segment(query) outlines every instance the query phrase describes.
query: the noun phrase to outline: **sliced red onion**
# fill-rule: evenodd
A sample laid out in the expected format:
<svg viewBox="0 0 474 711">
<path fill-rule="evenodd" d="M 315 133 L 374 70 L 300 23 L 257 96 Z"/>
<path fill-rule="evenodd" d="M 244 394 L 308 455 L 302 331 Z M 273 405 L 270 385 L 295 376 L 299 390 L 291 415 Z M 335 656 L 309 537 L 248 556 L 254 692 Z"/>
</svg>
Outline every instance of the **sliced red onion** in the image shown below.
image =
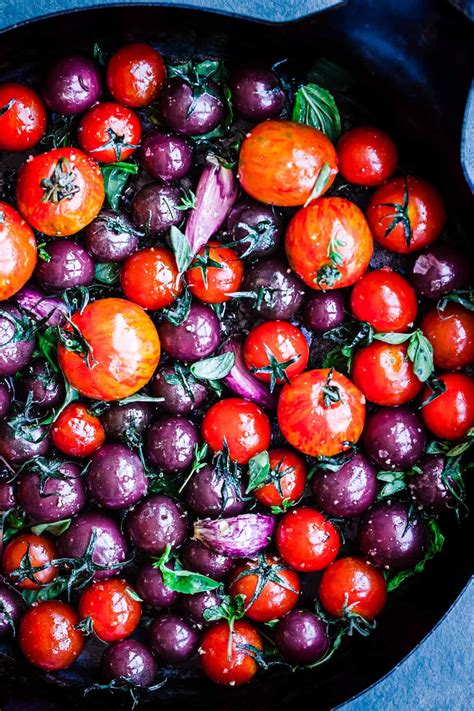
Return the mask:
<svg viewBox="0 0 474 711">
<path fill-rule="evenodd" d="M 44 295 L 39 289 L 30 286 L 26 286 L 14 295 L 14 301 L 21 307 L 30 313 L 38 321 L 48 317 L 47 324 L 57 326 L 61 324 L 68 312 L 66 306 L 62 300 L 57 297 Z"/>
<path fill-rule="evenodd" d="M 261 406 L 270 409 L 275 407 L 276 401 L 274 397 L 270 392 L 267 386 L 249 371 L 244 361 L 243 354 L 243 338 L 239 336 L 232 336 L 223 343 L 220 349 L 220 353 L 232 352 L 234 355 L 234 365 L 228 374 L 223 378 L 223 382 L 232 392 Z"/>
<path fill-rule="evenodd" d="M 217 553 L 234 558 L 251 557 L 257 554 L 269 545 L 275 526 L 275 520 L 273 516 L 258 514 L 243 514 L 229 518 L 197 520 L 194 525 L 194 538 Z"/>
<path fill-rule="evenodd" d="M 236 200 L 238 195 L 238 183 L 232 170 L 221 165 L 216 161 L 207 163 L 200 177 L 196 192 L 196 204 L 194 209 L 190 211 L 189 217 L 184 231 L 191 247 L 192 256 L 198 253 L 201 248 L 206 245 L 210 238 L 219 230 Z"/>
</svg>

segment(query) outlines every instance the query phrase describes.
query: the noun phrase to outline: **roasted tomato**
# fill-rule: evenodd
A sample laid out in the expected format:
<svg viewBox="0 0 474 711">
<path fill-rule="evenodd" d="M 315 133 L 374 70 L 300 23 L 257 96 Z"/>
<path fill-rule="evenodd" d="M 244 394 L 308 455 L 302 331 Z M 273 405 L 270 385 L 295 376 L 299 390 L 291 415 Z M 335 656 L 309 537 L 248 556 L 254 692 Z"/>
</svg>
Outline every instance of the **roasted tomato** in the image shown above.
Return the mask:
<svg viewBox="0 0 474 711">
<path fill-rule="evenodd" d="M 132 155 L 140 143 L 142 132 L 140 120 L 133 110 L 113 102 L 103 102 L 95 105 L 84 115 L 78 129 L 78 138 L 81 148 L 94 159 L 101 162 L 108 163 L 124 160 Z"/>
<path fill-rule="evenodd" d="M 96 581 L 84 590 L 79 601 L 79 614 L 82 619 L 90 618 L 93 630 L 100 639 L 106 642 L 116 642 L 130 636 L 137 627 L 141 617 L 141 604 L 137 598 L 137 594 L 133 591 L 125 580 L 113 578 L 101 581 Z"/>
<path fill-rule="evenodd" d="M 2 564 L 4 573 L 18 588 L 27 589 L 37 589 L 53 580 L 58 572 L 57 567 L 51 564 L 58 556 L 55 545 L 52 540 L 43 535 L 39 536 L 31 533 L 22 533 L 10 540 L 4 549 Z"/>
<path fill-rule="evenodd" d="M 318 369 L 305 372 L 295 378 L 290 385 L 284 385 L 280 395 L 277 408 L 278 421 L 282 434 L 293 447 L 310 456 L 332 456 L 341 452 L 359 439 L 363 429 L 365 418 L 365 398 L 358 388 L 345 376 L 331 369 Z"/>
<path fill-rule="evenodd" d="M 46 671 L 57 671 L 69 667 L 81 653 L 84 645 L 83 633 L 75 627 L 79 621 L 76 611 L 69 605 L 58 600 L 42 601 L 29 608 L 21 620 L 19 632 L 19 643 L 23 653 L 30 663 Z"/>
<path fill-rule="evenodd" d="M 256 454 L 268 448 L 271 434 L 270 424 L 267 416 L 259 406 L 242 398 L 228 398 L 217 402 L 209 408 L 202 421 L 202 435 L 206 443 L 215 451 L 221 451 L 226 443 L 231 459 L 241 464 L 246 464 Z"/>
<path fill-rule="evenodd" d="M 141 107 L 150 104 L 157 96 L 166 78 L 166 68 L 161 54 L 148 44 L 140 43 L 133 43 L 123 47 L 112 56 L 107 67 L 107 74 L 106 78 L 109 91 L 118 102 L 128 107 Z"/>
<path fill-rule="evenodd" d="M 126 297 L 146 309 L 157 310 L 169 306 L 181 294 L 183 289 L 173 253 L 167 249 L 159 247 L 153 247 L 138 251 L 129 257 L 124 263 L 121 274 L 121 286 Z"/>
<path fill-rule="evenodd" d="M 296 376 L 303 372 L 308 362 L 309 356 L 309 347 L 303 334 L 297 327 L 286 321 L 267 321 L 253 328 L 248 335 L 244 344 L 243 354 L 247 367 L 258 379 L 271 383 L 271 391 L 277 383 L 289 382 Z"/>
<path fill-rule="evenodd" d="M 435 241 L 440 234 L 445 222 L 445 209 L 439 193 L 428 182 L 412 177 L 405 178 L 400 177 L 394 179 L 378 188 L 372 196 L 366 213 L 368 222 L 374 237 L 382 246 L 391 251 L 402 253 L 407 253 L 419 250 Z"/>
<path fill-rule="evenodd" d="M 338 143 L 337 150 L 340 172 L 344 179 L 353 184 L 370 187 L 379 185 L 392 176 L 395 171 L 398 160 L 398 155 L 396 146 L 392 139 L 384 132 L 379 129 L 370 127 L 355 127 L 344 133 Z"/>
<path fill-rule="evenodd" d="M 324 572 L 319 585 L 319 598 L 325 611 L 331 615 L 340 618 L 346 615 L 357 614 L 368 620 L 372 620 L 378 616 L 386 603 L 387 595 L 387 587 L 383 574 L 371 565 L 357 557 L 345 557 L 333 562 Z"/>
<path fill-rule="evenodd" d="M 103 178 L 97 163 L 81 151 L 74 148 L 66 147 L 51 150 L 28 159 L 19 171 L 16 192 L 17 203 L 20 213 L 32 227 L 49 236 L 63 237 L 75 234 L 85 227 L 98 215 L 105 198 Z"/>
<path fill-rule="evenodd" d="M 336 558 L 341 544 L 339 535 L 333 524 L 319 512 L 309 506 L 292 509 L 283 515 L 278 524 L 275 541 L 279 554 L 294 569 L 303 572 L 312 572 L 324 569 Z"/>
<path fill-rule="evenodd" d="M 276 557 L 262 554 L 255 560 L 248 560 L 236 566 L 231 577 L 229 591 L 232 596 L 243 595 L 246 616 L 257 622 L 268 622 L 281 617 L 288 612 L 297 604 L 300 591 L 300 582 L 297 574 Z"/>
<path fill-rule="evenodd" d="M 33 90 L 26 86 L 14 83 L 0 84 L 0 151 L 24 151 L 36 145 L 45 133 L 47 118 L 46 110 L 40 98 Z"/>
<path fill-rule="evenodd" d="M 322 290 L 346 287 L 356 282 L 365 272 L 369 264 L 373 250 L 373 240 L 363 213 L 355 204 L 343 198 L 329 197 L 319 199 L 298 211 L 288 225 L 285 240 L 286 253 L 291 267 L 309 287 Z"/>
<path fill-rule="evenodd" d="M 160 341 L 154 324 L 145 312 L 137 305 L 120 298 L 109 298 L 98 300 L 88 305 L 82 312 L 78 311 L 71 317 L 72 324 L 65 327 L 61 335 L 61 342 L 58 348 L 58 356 L 61 367 L 70 384 L 86 397 L 108 401 L 126 398 L 138 391 L 151 379 L 160 358 Z"/>
<path fill-rule="evenodd" d="M 404 332 L 413 325 L 417 312 L 417 300 L 415 291 L 408 281 L 399 274 L 387 268 L 367 272 L 353 287 L 351 295 L 351 309 L 353 314 L 358 320 L 368 322 L 377 332 Z"/>
<path fill-rule="evenodd" d="M 303 459 L 291 450 L 281 448 L 269 452 L 270 470 L 266 481 L 252 492 L 259 503 L 268 506 L 275 506 L 279 507 L 297 502 L 303 494 L 306 481 L 307 468 Z"/>
<path fill-rule="evenodd" d="M 239 686 L 247 683 L 254 677 L 258 670 L 258 665 L 250 649 L 263 650 L 263 644 L 259 633 L 251 624 L 243 620 L 235 621 L 232 631 L 228 622 L 224 620 L 204 631 L 199 650 L 199 657 L 202 669 L 209 678 L 216 683 L 228 686 Z"/>
<path fill-rule="evenodd" d="M 0 301 L 6 300 L 16 293 L 26 283 L 33 273 L 37 258 L 37 246 L 33 232 L 19 214 L 8 203 L 0 202 Z"/>
<path fill-rule="evenodd" d="M 443 310 L 434 308 L 425 315 L 421 322 L 420 327 L 432 345 L 434 365 L 443 370 L 454 370 L 466 367 L 474 362 L 474 314 L 461 306 L 449 302 Z"/>
<path fill-rule="evenodd" d="M 463 437 L 474 424 L 474 379 L 464 374 L 449 373 L 438 376 L 445 388 L 444 392 L 422 406 L 421 411 L 425 426 L 437 437 L 452 440 Z M 422 402 L 426 401 L 434 394 L 428 386 L 423 393 Z"/>
<path fill-rule="evenodd" d="M 330 170 L 328 177 L 315 193 L 314 197 L 321 195 L 331 186 L 337 173 L 337 157 L 333 145 L 323 133 L 307 125 L 288 121 L 268 120 L 254 127 L 243 141 L 240 153 L 238 176 L 245 191 L 259 201 L 280 206 L 297 206 L 305 204 L 311 197 L 323 167 L 327 164 Z"/>
<path fill-rule="evenodd" d="M 202 302 L 211 304 L 226 302 L 231 298 L 228 294 L 239 290 L 243 278 L 244 270 L 243 263 L 234 250 L 211 241 L 196 255 L 186 276 L 191 293 Z"/>
<path fill-rule="evenodd" d="M 407 343 L 391 344 L 378 341 L 374 341 L 369 345 L 357 351 L 354 357 L 352 371 L 352 379 L 368 400 L 376 404 L 386 406 L 395 406 L 403 404 L 413 399 L 421 390 L 422 384 L 413 371 L 413 366 L 407 356 Z"/>
<path fill-rule="evenodd" d="M 80 458 L 89 456 L 105 442 L 105 431 L 99 418 L 89 413 L 85 405 L 73 402 L 68 405 L 59 415 L 51 427 L 51 436 L 53 444 L 58 450 L 67 455 Z"/>
</svg>

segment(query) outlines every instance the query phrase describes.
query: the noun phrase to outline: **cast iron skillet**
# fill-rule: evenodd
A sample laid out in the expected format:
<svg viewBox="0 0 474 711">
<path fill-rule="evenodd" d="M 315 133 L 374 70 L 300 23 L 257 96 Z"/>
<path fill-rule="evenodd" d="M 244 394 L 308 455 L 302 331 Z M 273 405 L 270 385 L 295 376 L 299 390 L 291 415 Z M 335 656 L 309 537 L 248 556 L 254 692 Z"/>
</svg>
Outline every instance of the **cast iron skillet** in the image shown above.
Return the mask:
<svg viewBox="0 0 474 711">
<path fill-rule="evenodd" d="M 60 15 L 21 26 L 0 35 L 0 80 L 35 78 L 41 63 L 60 53 L 84 49 L 88 52 L 95 40 L 106 47 L 137 39 L 154 42 L 168 54 L 210 53 L 236 62 L 258 57 L 269 60 L 291 57 L 297 65 L 308 66 L 319 56 L 332 58 L 349 68 L 363 88 L 364 100 L 409 156 L 412 169 L 434 181 L 445 197 L 450 222 L 448 228 L 457 238 L 468 237 L 472 228 L 472 198 L 460 165 L 460 139 L 463 111 L 469 88 L 472 38 L 467 20 L 440 0 L 383 0 L 351 0 L 349 5 L 320 16 L 285 25 L 266 25 L 220 15 L 159 7 L 112 7 Z M 175 708 L 187 702 L 195 709 L 286 709 L 295 704 L 327 709 L 345 701 L 379 679 L 415 647 L 447 611 L 468 580 L 472 570 L 472 517 L 458 527 L 453 519 L 443 526 L 448 540 L 442 553 L 429 565 L 425 573 L 396 591 L 375 632 L 367 638 L 353 638 L 329 663 L 318 669 L 296 674 L 280 670 L 267 672 L 246 688 L 222 689 L 191 673 L 184 679 L 178 670 L 154 701 L 164 708 Z M 94 663 L 88 655 L 72 669 L 49 679 L 16 658 L 12 649 L 0 647 L 0 701 L 28 701 L 27 708 L 94 708 L 104 704 L 104 698 L 90 694 L 84 703 L 81 688 L 92 681 Z M 473 260 L 472 240 L 466 243 L 466 258 Z M 122 702 L 115 696 L 113 703 L 117 706 Z"/>
</svg>

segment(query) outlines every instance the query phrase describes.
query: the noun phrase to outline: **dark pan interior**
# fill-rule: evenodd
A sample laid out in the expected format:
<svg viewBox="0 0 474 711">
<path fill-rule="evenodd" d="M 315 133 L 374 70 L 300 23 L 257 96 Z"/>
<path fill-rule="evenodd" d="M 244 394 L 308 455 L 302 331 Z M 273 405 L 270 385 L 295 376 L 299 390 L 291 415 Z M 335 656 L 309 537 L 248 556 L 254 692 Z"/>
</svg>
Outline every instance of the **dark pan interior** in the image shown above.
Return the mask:
<svg viewBox="0 0 474 711">
<path fill-rule="evenodd" d="M 260 57 L 272 61 L 289 57 L 298 65 L 309 67 L 319 56 L 330 57 L 349 69 L 362 88 L 363 99 L 386 129 L 394 135 L 413 170 L 434 181 L 446 198 L 450 234 L 461 240 L 472 228 L 472 197 L 461 172 L 459 150 L 462 116 L 469 86 L 471 33 L 467 21 L 444 2 L 364 2 L 357 0 L 345 8 L 287 26 L 262 25 L 234 18 L 184 10 L 133 6 L 78 12 L 36 22 L 4 33 L 0 43 L 0 80 L 7 78 L 31 80 L 50 57 L 82 48 L 89 51 L 94 42 L 111 49 L 126 41 L 141 39 L 151 41 L 169 55 L 212 54 L 238 62 Z M 332 661 L 316 670 L 293 674 L 278 668 L 259 677 L 249 688 L 222 689 L 192 675 L 186 679 L 177 672 L 159 694 L 160 708 L 175 708 L 178 704 L 192 703 L 194 709 L 282 709 L 306 703 L 320 710 L 336 706 L 376 681 L 412 650 L 443 616 L 467 582 L 472 570 L 472 519 L 466 519 L 459 528 L 453 518 L 444 525 L 447 541 L 444 550 L 428 567 L 424 575 L 416 577 L 393 594 L 375 632 L 367 638 L 353 638 Z M 92 680 L 88 657 L 53 682 L 18 660 L 9 649 L 0 647 L 0 703 L 7 710 L 15 699 L 29 709 L 92 708 L 111 701 L 92 693 L 84 703 L 80 686 Z M 466 258 L 472 259 L 472 243 L 466 242 Z M 123 701 L 115 696 L 113 703 L 118 707 Z"/>
</svg>

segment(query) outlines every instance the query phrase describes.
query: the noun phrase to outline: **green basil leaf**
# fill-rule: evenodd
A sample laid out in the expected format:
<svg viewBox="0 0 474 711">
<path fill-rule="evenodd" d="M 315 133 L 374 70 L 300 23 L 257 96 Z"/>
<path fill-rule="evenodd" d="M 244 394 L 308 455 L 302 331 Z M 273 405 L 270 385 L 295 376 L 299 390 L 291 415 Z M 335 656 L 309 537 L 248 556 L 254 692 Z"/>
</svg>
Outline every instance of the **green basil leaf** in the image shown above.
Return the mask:
<svg viewBox="0 0 474 711">
<path fill-rule="evenodd" d="M 373 339 L 384 342 L 389 344 L 396 345 L 403 343 L 411 339 L 413 334 L 409 333 L 408 334 L 391 332 L 385 333 L 377 333 L 373 335 Z"/>
<path fill-rule="evenodd" d="M 62 520 L 50 523 L 44 523 L 35 525 L 31 527 L 31 531 L 36 535 L 40 535 L 46 532 L 55 536 L 58 536 L 65 532 L 70 527 L 72 520 L 71 518 L 67 518 Z"/>
<path fill-rule="evenodd" d="M 211 578 L 204 575 L 183 569 L 179 561 L 175 560 L 174 570 L 166 565 L 171 557 L 171 546 L 167 545 L 165 550 L 161 557 L 153 563 L 154 567 L 159 569 L 162 575 L 164 584 L 172 590 L 184 594 L 195 594 L 218 588 L 221 584 Z"/>
<path fill-rule="evenodd" d="M 120 205 L 121 198 L 131 174 L 138 174 L 138 167 L 135 163 L 127 162 L 117 162 L 115 163 L 101 165 L 101 169 L 104 181 L 104 189 L 108 203 L 113 210 L 118 210 Z"/>
<path fill-rule="evenodd" d="M 181 295 L 177 297 L 171 306 L 164 308 L 162 312 L 167 321 L 168 321 L 174 325 L 181 325 L 187 318 L 189 314 L 191 306 L 191 294 L 184 283 L 184 289 Z"/>
<path fill-rule="evenodd" d="M 435 519 L 431 518 L 427 522 L 429 533 L 429 542 L 427 551 L 423 559 L 417 565 L 410 569 L 403 570 L 389 577 L 387 581 L 387 590 L 390 592 L 395 589 L 405 580 L 415 574 L 423 572 L 427 562 L 440 552 L 444 544 L 445 539 Z"/>
<path fill-rule="evenodd" d="M 135 590 L 127 586 L 125 590 L 125 591 L 129 598 L 137 602 L 143 602 L 143 600 L 138 594 Z"/>
<path fill-rule="evenodd" d="M 233 352 L 227 352 L 221 355 L 212 357 L 193 363 L 190 367 L 190 371 L 193 376 L 202 380 L 219 380 L 225 377 L 231 370 L 234 364 L 235 356 Z"/>
<path fill-rule="evenodd" d="M 253 456 L 249 461 L 248 470 L 249 480 L 246 493 L 248 493 L 262 486 L 268 478 L 270 471 L 270 464 L 268 451 L 265 450 Z"/>
<path fill-rule="evenodd" d="M 170 236 L 171 246 L 174 253 L 177 267 L 180 274 L 183 274 L 188 268 L 192 260 L 191 248 L 188 240 L 184 233 L 173 225 L 170 230 Z"/>
<path fill-rule="evenodd" d="M 240 595 L 232 596 L 227 595 L 223 596 L 221 604 L 211 608 L 206 609 L 203 614 L 204 619 L 209 622 L 225 619 L 232 625 L 234 620 L 240 619 L 244 616 L 246 611 L 245 606 L 245 599 L 243 595 L 239 594 Z"/>
<path fill-rule="evenodd" d="M 58 598 L 63 593 L 67 590 L 67 586 L 68 578 L 65 576 L 59 576 L 49 584 L 36 589 L 30 590 L 28 589 L 22 590 L 22 598 L 30 605 L 42 601 L 54 599 Z"/>
<path fill-rule="evenodd" d="M 430 377 L 434 371 L 433 354 L 433 349 L 430 342 L 419 329 L 413 335 L 408 344 L 407 354 L 413 365 L 413 370 L 415 374 L 421 382 L 426 382 Z"/>
<path fill-rule="evenodd" d="M 37 347 L 42 356 L 45 358 L 55 372 L 59 372 L 59 368 L 57 360 L 57 348 L 58 344 L 57 337 L 57 329 L 53 326 L 48 326 L 46 329 L 37 333 Z"/>
<path fill-rule="evenodd" d="M 114 285 L 119 282 L 120 274 L 120 266 L 116 263 L 97 263 L 95 269 L 95 279 L 101 283 L 108 285 Z"/>
<path fill-rule="evenodd" d="M 327 162 L 323 164 L 320 170 L 309 197 L 304 204 L 304 207 L 308 206 L 311 202 L 320 196 L 325 190 L 328 184 L 330 178 L 331 172 L 331 168 Z"/>
<path fill-rule="evenodd" d="M 292 114 L 292 120 L 310 125 L 323 132 L 333 143 L 337 140 L 341 133 L 342 127 L 340 114 L 335 102 L 333 95 L 327 90 L 316 84 L 311 83 L 300 87 L 296 93 L 294 106 Z"/>
</svg>

